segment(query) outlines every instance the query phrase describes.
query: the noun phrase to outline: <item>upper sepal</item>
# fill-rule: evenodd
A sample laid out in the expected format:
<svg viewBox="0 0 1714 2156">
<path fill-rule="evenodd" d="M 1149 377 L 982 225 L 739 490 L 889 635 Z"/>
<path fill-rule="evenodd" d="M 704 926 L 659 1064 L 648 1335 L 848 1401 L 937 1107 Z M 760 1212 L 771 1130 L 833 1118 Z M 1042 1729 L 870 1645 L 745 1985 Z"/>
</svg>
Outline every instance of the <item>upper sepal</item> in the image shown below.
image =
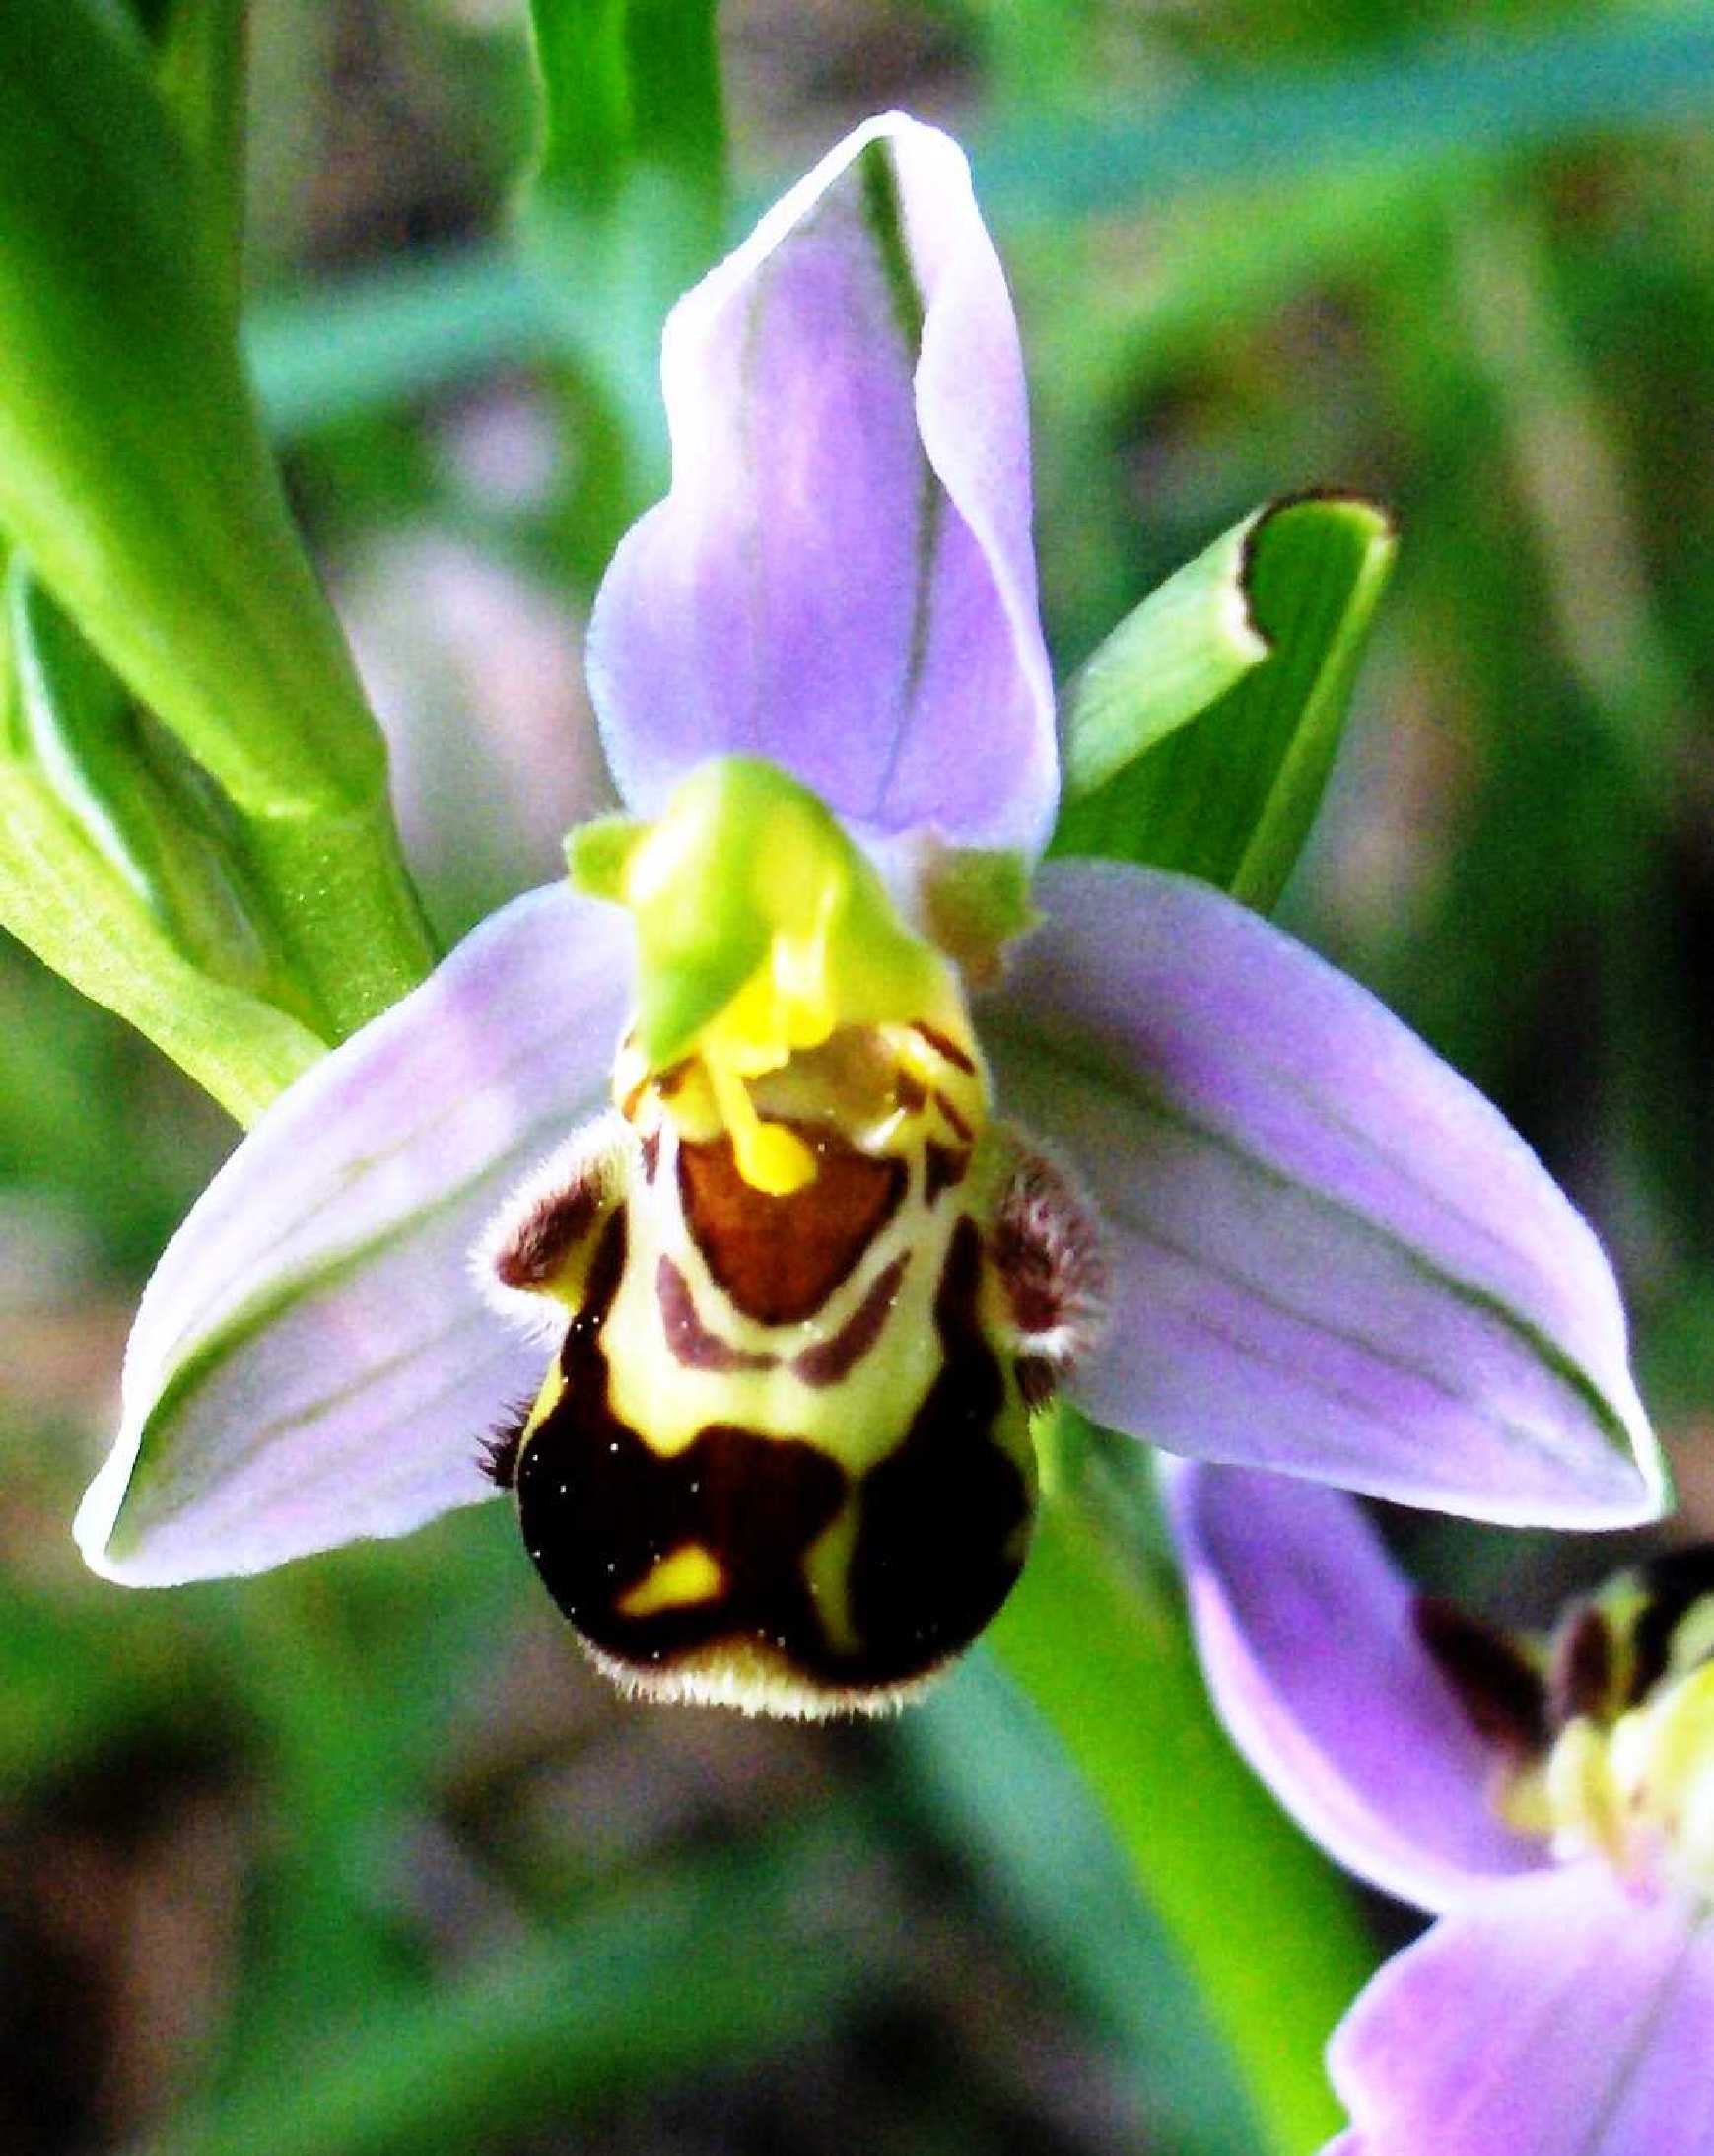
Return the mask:
<svg viewBox="0 0 1714 2156">
<path fill-rule="evenodd" d="M 1009 297 L 959 148 L 943 133 L 894 113 L 862 125 L 769 212 L 746 243 L 677 305 L 665 330 L 661 373 L 674 452 L 672 491 L 624 539 L 600 591 L 590 628 L 587 665 L 609 758 L 628 803 L 653 814 L 679 776 L 708 756 L 735 751 L 772 757 L 803 780 L 867 839 L 929 826 L 957 845 L 1041 850 L 1058 796 L 1051 677 L 1037 614 L 1023 374 Z"/>
</svg>

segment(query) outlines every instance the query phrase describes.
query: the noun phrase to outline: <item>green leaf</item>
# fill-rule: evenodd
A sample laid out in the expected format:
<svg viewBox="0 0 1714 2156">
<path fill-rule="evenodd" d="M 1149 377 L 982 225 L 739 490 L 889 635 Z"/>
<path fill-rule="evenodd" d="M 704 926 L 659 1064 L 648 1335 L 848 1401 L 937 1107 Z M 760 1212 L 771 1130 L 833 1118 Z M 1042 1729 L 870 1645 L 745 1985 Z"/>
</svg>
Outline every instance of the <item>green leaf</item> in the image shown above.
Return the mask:
<svg viewBox="0 0 1714 2156">
<path fill-rule="evenodd" d="M 665 470 L 665 423 L 656 387 L 660 329 L 670 306 L 708 267 L 723 240 L 726 203 L 715 0 L 532 0 L 531 21 L 543 104 L 539 158 L 520 206 L 520 228 L 565 350 L 573 354 L 619 426 L 633 459 L 632 489 L 643 498 L 657 491 Z"/>
<path fill-rule="evenodd" d="M 1349 1898 L 1334 1870 L 1286 1820 L 1238 1757 L 1212 1716 L 1180 1602 L 1106 1536 L 1077 1493 L 1060 1490 L 1044 1507 L 1025 1574 L 988 1635 L 992 1649 L 1069 1752 L 1167 1933 L 1198 1982 L 1209 2013 L 1237 2065 L 1270 2156 L 1308 2156 L 1342 2123 L 1320 2063 L 1326 2040 L 1372 1966 L 1373 1957 Z"/>
<path fill-rule="evenodd" d="M 1063 1979 L 1097 2030 L 1116 2046 L 1118 2071 L 1133 2090 L 1151 2139 L 1180 2156 L 1256 2156 L 1258 2123 L 1237 2070 L 1181 1955 L 1142 1893 L 1140 1879 L 1063 1744 L 987 1648 L 980 1646 L 897 1725 L 896 1741 L 911 1770 L 911 1793 L 930 1805 L 944 1838 L 983 1878 L 985 1894 Z"/>
<path fill-rule="evenodd" d="M 849 1813 L 762 1839 L 742 1854 L 694 1855 L 591 1899 L 572 1920 L 457 1970 L 432 1990 L 375 1999 L 366 2013 L 245 2063 L 241 2078 L 200 2121 L 149 2143 L 150 2156 L 406 2156 L 507 2147 L 539 2125 L 563 2136 L 568 2115 L 699 2069 L 721 2068 L 823 2026 L 893 1954 L 894 1912 L 872 1896 L 872 1872 L 857 1868 L 873 1837 Z"/>
<path fill-rule="evenodd" d="M 194 167 L 202 226 L 224 265 L 234 306 L 241 299 L 244 224 L 245 68 L 247 53 L 247 0 L 171 0 L 154 29 L 156 79 L 166 104 L 179 128 Z"/>
<path fill-rule="evenodd" d="M 1066 692 L 1063 735 L 1065 799 L 1073 801 L 1093 793 L 1159 741 L 1202 711 L 1268 656 L 1269 647 L 1254 619 L 1246 571 L 1255 528 L 1268 512 L 1260 510 L 1247 518 L 1141 601 L 1090 658 Z"/>
<path fill-rule="evenodd" d="M 395 1000 L 432 962 L 432 950 L 401 861 L 385 799 L 385 753 L 333 617 L 294 530 L 240 364 L 229 261 L 205 225 L 195 160 L 161 101 L 143 39 L 92 0 L 10 0 L 0 12 L 0 522 L 117 674 L 223 787 L 242 819 L 244 854 L 313 1008 L 342 1032 Z"/>
<path fill-rule="evenodd" d="M 1108 856 L 1198 874 L 1264 912 L 1273 905 L 1308 834 L 1336 752 L 1367 632 L 1396 549 L 1394 526 L 1382 508 L 1356 497 L 1331 495 L 1289 499 L 1259 513 L 1238 552 L 1238 574 L 1249 614 L 1270 646 L 1270 654 L 1190 723 L 1181 723 L 1096 790 L 1068 802 L 1054 837 L 1055 852 Z"/>
</svg>

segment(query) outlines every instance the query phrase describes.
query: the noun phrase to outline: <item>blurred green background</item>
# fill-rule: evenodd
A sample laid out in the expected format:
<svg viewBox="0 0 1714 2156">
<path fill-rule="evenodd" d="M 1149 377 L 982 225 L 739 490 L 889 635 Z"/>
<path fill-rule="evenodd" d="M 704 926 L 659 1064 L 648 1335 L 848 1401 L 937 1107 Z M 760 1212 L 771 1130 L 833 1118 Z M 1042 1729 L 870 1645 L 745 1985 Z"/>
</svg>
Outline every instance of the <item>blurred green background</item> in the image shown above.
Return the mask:
<svg viewBox="0 0 1714 2156">
<path fill-rule="evenodd" d="M 724 2156 L 1243 2150 L 1259 2146 L 1228 2065 L 1086 1792 L 986 1656 L 897 1726 L 810 1731 L 619 1704 L 580 1663 L 497 1507 L 244 1585 L 129 1596 L 83 1573 L 66 1523 L 110 1429 L 128 1313 L 151 1261 L 236 1134 L 155 1051 L 10 944 L 0 979 L 0 2151 L 248 2156 L 546 2156 L 576 2150 Z M 1633 1300 L 1645 1388 L 1678 1464 L 1685 1532 L 1714 1532 L 1714 31 L 1703 8 L 1176 0 L 727 0 L 719 22 L 737 226 L 868 110 L 900 103 L 965 138 L 1013 282 L 1033 380 L 1044 602 L 1063 673 L 1149 587 L 1268 494 L 1331 483 L 1392 502 L 1405 542 L 1322 825 L 1283 909 L 1290 924 L 1373 986 L 1508 1110 L 1600 1226 Z M 512 212 L 536 123 L 521 0 L 255 0 L 251 91 L 251 347 L 297 504 L 391 740 L 406 843 L 444 937 L 555 869 L 561 831 L 607 798 L 581 680 L 580 630 L 606 549 L 657 476 L 650 310 L 697 265 L 697 206 L 602 324 L 553 269 L 577 253 L 537 218 L 520 247 Z M 1417 1559 L 1442 1583 L 1526 1612 L 1598 1562 L 1584 1546 L 1417 1522 Z"/>
</svg>

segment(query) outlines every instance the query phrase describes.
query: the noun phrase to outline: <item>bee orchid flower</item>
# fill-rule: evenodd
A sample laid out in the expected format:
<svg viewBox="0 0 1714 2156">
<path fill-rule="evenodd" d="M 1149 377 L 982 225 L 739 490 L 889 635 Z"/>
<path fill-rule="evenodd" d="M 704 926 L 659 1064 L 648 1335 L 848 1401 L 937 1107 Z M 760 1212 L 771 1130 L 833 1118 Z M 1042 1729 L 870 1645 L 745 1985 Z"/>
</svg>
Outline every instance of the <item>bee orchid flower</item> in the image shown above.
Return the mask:
<svg viewBox="0 0 1714 2156">
<path fill-rule="evenodd" d="M 1030 1415 L 1061 1385 L 1102 1422 L 1182 1452 L 1268 1466 L 1494 1519 L 1611 1525 L 1653 1514 L 1662 1491 L 1611 1274 L 1589 1230 L 1502 1119 L 1356 985 L 1209 887 L 1110 862 L 1054 860 L 1021 896 L 1056 822 L 1054 693 L 1036 606 L 1023 375 L 1007 289 L 954 143 L 896 114 L 842 142 L 672 313 L 663 339 L 673 485 L 623 540 L 593 609 L 588 674 L 625 815 L 573 834 L 572 880 L 521 897 L 478 929 L 422 987 L 332 1054 L 266 1113 L 188 1217 L 145 1293 L 124 1370 L 122 1433 L 79 1513 L 78 1539 L 97 1570 L 141 1585 L 250 1571 L 361 1536 L 393 1535 L 507 1487 L 541 1573 L 598 1660 L 643 1690 L 809 1713 L 893 1702 L 977 1634 L 1022 1565 L 1036 1495 Z"/>
<path fill-rule="evenodd" d="M 1167 1486 L 1198 1639 L 1215 1703 L 1240 1749 L 1301 1824 L 1346 1866 L 1439 1919 L 1373 1979 L 1332 2040 L 1329 2069 L 1353 2122 L 1324 2156 L 1702 2156 L 1714 2143 L 1714 1548 L 1681 1550 L 1624 1572 L 1567 1609 L 1549 1635 L 1515 1637 L 1443 1601 L 1414 1594 L 1349 1497 L 1258 1472 L 1175 1462 Z"/>
</svg>

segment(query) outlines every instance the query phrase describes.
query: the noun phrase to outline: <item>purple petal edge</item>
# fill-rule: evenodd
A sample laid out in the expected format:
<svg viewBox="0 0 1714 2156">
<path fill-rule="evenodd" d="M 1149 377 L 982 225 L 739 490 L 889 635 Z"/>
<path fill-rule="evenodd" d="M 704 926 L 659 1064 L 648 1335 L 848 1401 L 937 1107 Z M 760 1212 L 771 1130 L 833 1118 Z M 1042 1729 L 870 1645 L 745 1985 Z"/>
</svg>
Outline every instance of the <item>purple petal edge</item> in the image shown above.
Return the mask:
<svg viewBox="0 0 1714 2156">
<path fill-rule="evenodd" d="M 629 926 L 622 915 L 558 885 L 521 898 L 487 921 L 415 992 L 335 1051 L 271 1107 L 210 1185 L 170 1245 L 143 1298 L 124 1365 L 122 1429 L 77 1515 L 76 1536 L 91 1567 L 125 1584 L 154 1585 L 255 1570 L 356 1538 L 401 1534 L 443 1511 L 493 1494 L 477 1467 L 480 1442 L 499 1416 L 538 1386 L 547 1352 L 516 1337 L 483 1302 L 470 1276 L 469 1249 L 510 1187 L 574 1127 L 603 1106 L 613 1049 L 630 1002 Z"/>
<path fill-rule="evenodd" d="M 1391 1894 L 1429 1910 L 1441 1910 L 1495 1879 L 1542 1867 L 1545 1853 L 1502 1826 L 1489 1801 L 1494 1762 L 1418 1639 L 1411 1613 L 1414 1597 L 1354 1501 L 1336 1492 L 1264 1472 L 1163 1461 L 1163 1492 L 1184 1568 L 1196 1637 L 1216 1708 L 1239 1750 L 1300 1824 L 1339 1861 Z"/>
<path fill-rule="evenodd" d="M 976 207 L 964 155 L 948 136 L 895 112 L 859 126 L 765 216 L 748 240 L 674 308 L 663 340 L 662 380 L 673 444 L 672 490 L 623 540 L 597 597 L 588 639 L 587 669 L 611 766 L 630 805 L 651 814 L 684 771 L 718 753 L 761 754 L 786 765 L 870 841 L 928 826 L 958 844 L 1039 851 L 1053 823 L 1058 782 L 1051 676 L 1037 613 L 1023 371 L 1005 279 Z M 874 153 L 883 154 L 895 207 L 876 213 Z"/>
<path fill-rule="evenodd" d="M 1396 1499 L 1507 1523 L 1617 1527 L 1657 1516 L 1666 1493 L 1660 1458 L 1629 1373 L 1622 1303 L 1596 1237 L 1497 1112 L 1366 992 L 1285 935 L 1203 884 L 1123 864 L 1067 860 L 1047 864 L 1036 892 L 1049 919 L 1018 946 L 1005 983 L 978 1011 L 1004 1106 L 1082 1173 L 1106 1221 L 1113 1318 L 1072 1391 L 1093 1416 L 1180 1453 L 1309 1476 Z"/>
<path fill-rule="evenodd" d="M 1674 1901 L 1629 1895 L 1602 1865 L 1590 1861 L 1492 1886 L 1446 1915 L 1372 1980 L 1331 2041 L 1329 2066 L 1336 2089 L 1351 2114 L 1355 2147 L 1367 2156 L 1691 2156 L 1714 2150 L 1714 2075 L 1709 2072 L 1710 2032 L 1714 2030 L 1714 1944 L 1708 1918 Z"/>
</svg>

